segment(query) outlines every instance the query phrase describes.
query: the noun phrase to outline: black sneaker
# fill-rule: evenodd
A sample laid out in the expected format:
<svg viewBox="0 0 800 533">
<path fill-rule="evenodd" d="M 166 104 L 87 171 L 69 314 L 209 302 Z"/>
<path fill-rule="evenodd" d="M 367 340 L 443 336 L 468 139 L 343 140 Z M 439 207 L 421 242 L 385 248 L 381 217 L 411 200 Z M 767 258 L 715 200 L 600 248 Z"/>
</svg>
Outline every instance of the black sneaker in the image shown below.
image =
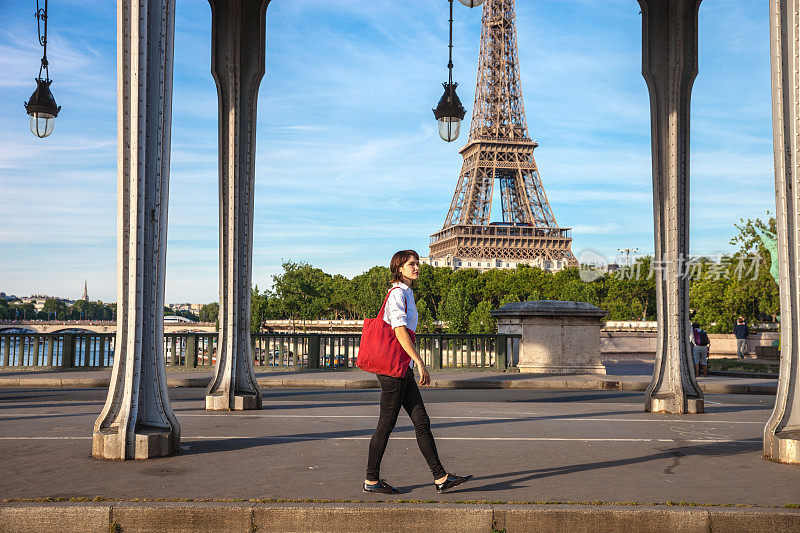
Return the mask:
<svg viewBox="0 0 800 533">
<path fill-rule="evenodd" d="M 363 492 L 368 493 L 393 494 L 399 494 L 402 492 L 400 490 L 389 485 L 382 478 L 376 483 L 372 484 L 364 483 L 363 488 Z"/>
<path fill-rule="evenodd" d="M 446 479 L 441 483 L 435 483 L 436 489 L 438 493 L 443 493 L 447 490 L 451 488 L 461 484 L 469 480 L 474 476 L 470 475 L 464 476 L 459 476 L 454 474 L 448 473 Z"/>
</svg>

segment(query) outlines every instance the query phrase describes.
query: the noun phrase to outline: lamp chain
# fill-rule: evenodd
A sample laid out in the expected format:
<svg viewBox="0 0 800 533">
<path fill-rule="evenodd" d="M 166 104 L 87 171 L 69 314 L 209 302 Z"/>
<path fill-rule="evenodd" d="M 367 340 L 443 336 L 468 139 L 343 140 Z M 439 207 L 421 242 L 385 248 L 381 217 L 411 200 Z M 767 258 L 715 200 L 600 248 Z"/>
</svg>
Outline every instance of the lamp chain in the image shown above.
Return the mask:
<svg viewBox="0 0 800 533">
<path fill-rule="evenodd" d="M 45 75 L 45 81 L 49 81 L 49 66 L 46 54 L 47 44 L 47 38 L 48 0 L 44 0 L 44 9 L 39 7 L 39 0 L 36 0 L 37 12 L 36 11 L 37 27 L 40 45 L 43 47 L 43 53 L 38 78 L 42 79 L 42 72 L 44 69 Z"/>
<path fill-rule="evenodd" d="M 453 83 L 452 77 L 453 63 L 452 59 L 453 39 L 453 0 L 449 0 L 450 17 L 449 20 L 449 59 L 448 64 L 449 76 L 448 80 L 449 84 Z"/>
</svg>

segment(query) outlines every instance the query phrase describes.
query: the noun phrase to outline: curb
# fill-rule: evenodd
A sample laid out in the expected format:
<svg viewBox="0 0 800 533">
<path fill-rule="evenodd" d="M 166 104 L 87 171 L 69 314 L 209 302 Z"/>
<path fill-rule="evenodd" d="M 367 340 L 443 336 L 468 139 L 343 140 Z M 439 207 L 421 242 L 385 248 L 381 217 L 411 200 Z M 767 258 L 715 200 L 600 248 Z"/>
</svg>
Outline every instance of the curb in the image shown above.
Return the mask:
<svg viewBox="0 0 800 533">
<path fill-rule="evenodd" d="M 800 512 L 782 509 L 756 508 L 731 509 L 716 507 L 633 506 L 601 505 L 596 506 L 560 504 L 544 505 L 473 504 L 381 504 L 358 503 L 318 504 L 158 503 L 121 503 L 111 505 L 56 503 L 0 504 L 0 532 L 23 531 L 227 531 L 291 532 L 328 531 L 415 531 L 454 530 L 483 533 L 494 530 L 521 532 L 548 531 L 619 531 L 656 532 L 674 531 L 701 532 L 749 531 L 792 532 L 800 530 Z"/>
<path fill-rule="evenodd" d="M 714 375 L 724 377 L 748 378 L 759 379 L 779 379 L 779 374 L 775 373 L 747 372 L 723 371 L 709 371 L 709 375 Z"/>
<path fill-rule="evenodd" d="M 432 379 L 429 387 L 439 389 L 508 389 L 589 391 L 610 390 L 638 392 L 646 390 L 649 382 L 644 381 L 590 380 L 567 379 L 553 380 L 529 379 L 507 380 L 484 380 Z M 264 389 L 293 389 L 300 388 L 329 389 L 377 389 L 381 387 L 376 379 L 260 379 L 257 384 Z M 0 378 L 0 388 L 107 388 L 111 382 L 109 378 Z M 712 383 L 700 382 L 700 389 L 707 394 L 734 394 L 775 395 L 777 390 L 777 385 L 760 385 Z M 188 378 L 168 378 L 166 386 L 177 388 L 205 388 L 210 378 Z"/>
</svg>

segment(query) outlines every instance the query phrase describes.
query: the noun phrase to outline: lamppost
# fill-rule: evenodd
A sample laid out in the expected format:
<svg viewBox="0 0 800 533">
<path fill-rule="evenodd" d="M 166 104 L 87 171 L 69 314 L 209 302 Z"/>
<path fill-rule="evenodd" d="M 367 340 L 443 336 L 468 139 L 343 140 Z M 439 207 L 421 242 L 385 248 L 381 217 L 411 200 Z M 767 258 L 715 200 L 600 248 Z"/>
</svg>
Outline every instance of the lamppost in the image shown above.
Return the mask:
<svg viewBox="0 0 800 533">
<path fill-rule="evenodd" d="M 456 93 L 456 88 L 458 84 L 453 82 L 452 75 L 453 63 L 452 59 L 453 37 L 453 0 L 449 0 L 450 17 L 449 22 L 449 50 L 448 73 L 448 82 L 443 83 L 444 93 L 433 113 L 438 122 L 439 135 L 445 142 L 451 142 L 457 139 L 460 133 L 460 126 L 466 112 Z M 471 8 L 481 5 L 484 0 L 458 0 L 464 5 Z"/>
<path fill-rule="evenodd" d="M 36 19 L 40 45 L 44 48 L 38 77 L 36 79 L 37 86 L 30 98 L 24 105 L 30 118 L 30 128 L 32 133 L 38 137 L 43 138 L 49 136 L 52 132 L 55 118 L 60 110 L 51 92 L 49 87 L 52 82 L 49 78 L 48 61 L 46 56 L 47 38 L 48 0 L 44 0 L 44 9 L 39 8 L 39 0 L 37 0 L 37 6 Z M 41 78 L 44 70 L 45 77 Z"/>
<path fill-rule="evenodd" d="M 638 248 L 626 248 L 622 249 L 618 249 L 618 253 L 624 253 L 626 258 L 626 260 L 625 267 L 629 266 L 629 257 L 631 253 L 635 253 L 634 254 L 638 252 Z"/>
</svg>

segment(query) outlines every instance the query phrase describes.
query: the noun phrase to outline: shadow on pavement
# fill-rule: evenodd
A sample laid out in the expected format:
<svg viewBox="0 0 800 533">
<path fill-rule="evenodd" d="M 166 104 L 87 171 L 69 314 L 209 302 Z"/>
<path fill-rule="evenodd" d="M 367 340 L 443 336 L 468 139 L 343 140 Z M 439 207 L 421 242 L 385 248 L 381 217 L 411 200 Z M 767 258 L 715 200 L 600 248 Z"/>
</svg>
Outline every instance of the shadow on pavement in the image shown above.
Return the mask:
<svg viewBox="0 0 800 533">
<path fill-rule="evenodd" d="M 359 437 L 371 436 L 375 430 L 371 427 L 365 429 L 299 434 L 279 436 L 224 438 L 217 440 L 194 440 L 187 438 L 183 443 L 190 442 L 182 452 L 188 455 L 242 450 L 264 446 L 334 438 Z M 540 421 L 569 418 L 586 417 L 585 413 L 578 414 L 541 416 L 490 419 L 472 420 L 464 420 L 456 422 L 431 423 L 432 430 L 454 427 L 481 426 L 495 424 Z M 629 414 L 629 411 L 612 411 L 608 412 L 592 413 L 592 416 L 606 416 L 624 414 Z M 398 426 L 394 429 L 393 434 L 404 431 L 413 432 L 413 426 Z"/>
<path fill-rule="evenodd" d="M 94 412 L 88 413 L 76 413 L 54 414 L 46 414 L 27 416 L 18 416 L 4 417 L 0 418 L 0 422 L 3 422 L 19 420 L 25 420 L 51 418 L 77 417 L 86 416 L 96 416 L 100 413 Z"/>
<path fill-rule="evenodd" d="M 656 460 L 669 459 L 673 461 L 671 465 L 664 469 L 664 473 L 669 473 L 680 464 L 681 458 L 691 456 L 728 456 L 754 452 L 763 450 L 761 441 L 752 441 L 748 440 L 725 443 L 716 442 L 691 446 L 685 445 L 664 450 L 658 453 L 637 457 L 615 460 L 578 464 L 552 468 L 546 468 L 505 473 L 483 476 L 477 476 L 472 480 L 493 480 L 499 478 L 513 478 L 503 481 L 499 481 L 478 486 L 473 486 L 446 492 L 449 494 L 466 493 L 484 491 L 501 491 L 518 488 L 528 488 L 521 483 L 543 478 L 561 475 L 579 473 L 593 470 L 637 464 Z"/>
<path fill-rule="evenodd" d="M 537 398 L 525 399 L 516 399 L 504 400 L 510 403 L 557 403 L 584 402 L 596 400 L 606 400 L 610 398 L 621 398 L 640 401 L 644 404 L 644 395 L 640 392 L 621 392 L 617 393 L 601 391 L 597 393 L 592 393 L 576 395 L 559 395 L 545 396 Z"/>
<path fill-rule="evenodd" d="M 262 388 L 262 398 L 266 400 L 270 398 L 275 399 L 279 399 L 283 397 L 300 396 L 324 395 L 339 394 L 375 394 L 381 392 L 377 389 L 295 389 L 284 391 L 277 391 L 267 388 Z"/>
</svg>

